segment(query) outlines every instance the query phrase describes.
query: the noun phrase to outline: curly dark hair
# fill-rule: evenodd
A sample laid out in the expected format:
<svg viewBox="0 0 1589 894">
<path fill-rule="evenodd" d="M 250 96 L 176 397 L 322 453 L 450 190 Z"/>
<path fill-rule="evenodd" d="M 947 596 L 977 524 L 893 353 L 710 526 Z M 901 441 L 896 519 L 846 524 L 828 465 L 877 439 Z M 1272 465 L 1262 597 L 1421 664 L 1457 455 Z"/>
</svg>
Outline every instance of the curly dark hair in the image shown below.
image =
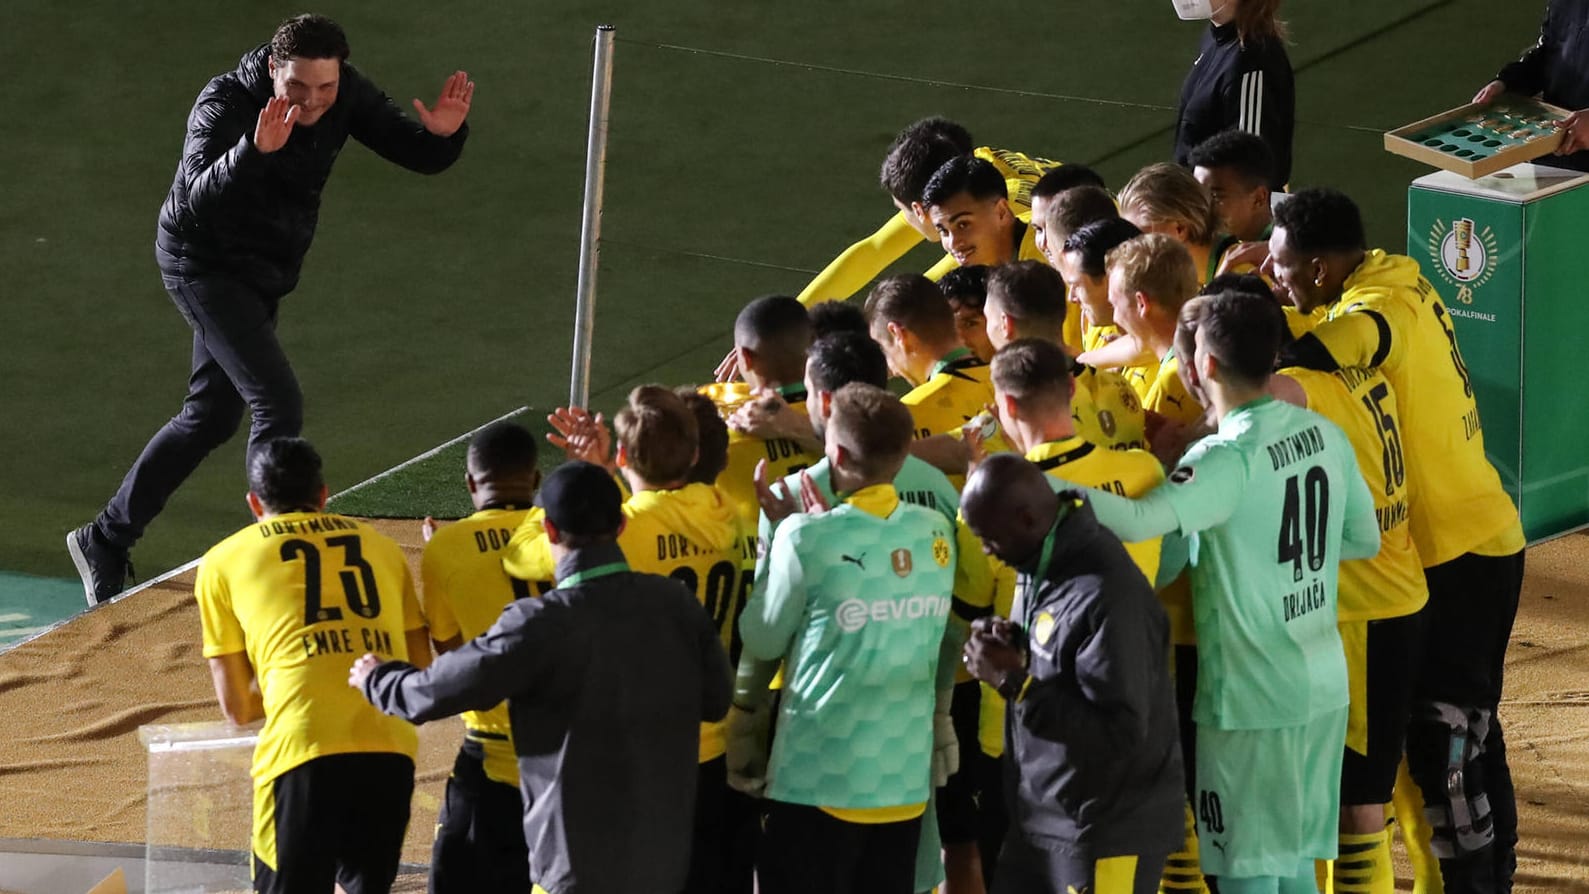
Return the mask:
<svg viewBox="0 0 1589 894">
<path fill-rule="evenodd" d="M 284 63 L 294 57 L 309 59 L 335 58 L 345 62 L 351 53 L 344 30 L 335 22 L 326 16 L 305 13 L 287 19 L 278 26 L 270 42 L 272 58 L 278 63 Z"/>
</svg>

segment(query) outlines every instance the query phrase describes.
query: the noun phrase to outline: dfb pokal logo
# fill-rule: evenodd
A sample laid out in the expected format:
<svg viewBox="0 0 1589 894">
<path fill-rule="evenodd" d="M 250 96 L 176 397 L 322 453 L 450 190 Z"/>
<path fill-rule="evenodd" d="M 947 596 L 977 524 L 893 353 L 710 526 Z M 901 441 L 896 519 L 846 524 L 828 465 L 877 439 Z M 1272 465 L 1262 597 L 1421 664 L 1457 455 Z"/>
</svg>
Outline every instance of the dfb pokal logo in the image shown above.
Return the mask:
<svg viewBox="0 0 1589 894">
<path fill-rule="evenodd" d="M 1475 290 L 1483 286 L 1493 275 L 1499 248 L 1497 237 L 1489 226 L 1480 230 L 1471 218 L 1460 218 L 1449 223 L 1444 220 L 1437 220 L 1431 229 L 1427 246 L 1432 265 L 1447 284 L 1456 287 L 1456 299 L 1463 304 L 1473 304 Z"/>
</svg>

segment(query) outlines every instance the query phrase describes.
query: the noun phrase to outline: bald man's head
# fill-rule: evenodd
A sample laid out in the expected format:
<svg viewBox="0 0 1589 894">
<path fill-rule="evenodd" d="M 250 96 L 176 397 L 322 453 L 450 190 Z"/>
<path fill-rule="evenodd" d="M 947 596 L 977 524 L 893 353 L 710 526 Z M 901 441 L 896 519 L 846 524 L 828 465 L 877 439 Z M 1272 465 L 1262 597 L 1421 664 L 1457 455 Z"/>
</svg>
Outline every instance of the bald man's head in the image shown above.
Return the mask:
<svg viewBox="0 0 1589 894">
<path fill-rule="evenodd" d="M 1036 466 L 1015 454 L 1001 453 L 989 457 L 970 476 L 963 494 L 961 509 L 966 524 L 983 542 L 985 550 L 1011 566 L 1021 566 L 1037 552 L 1057 516 L 1058 498 L 1045 475 Z"/>
</svg>

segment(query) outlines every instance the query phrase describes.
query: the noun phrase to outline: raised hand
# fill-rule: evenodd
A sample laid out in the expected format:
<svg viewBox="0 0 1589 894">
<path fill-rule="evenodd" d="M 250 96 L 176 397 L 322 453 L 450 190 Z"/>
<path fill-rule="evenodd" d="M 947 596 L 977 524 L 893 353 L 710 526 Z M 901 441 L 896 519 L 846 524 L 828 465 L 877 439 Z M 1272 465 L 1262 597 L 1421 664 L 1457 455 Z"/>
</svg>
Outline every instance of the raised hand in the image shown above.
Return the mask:
<svg viewBox="0 0 1589 894">
<path fill-rule="evenodd" d="M 301 108 L 290 103 L 286 98 L 272 96 L 258 115 L 253 141 L 255 148 L 262 153 L 271 153 L 283 147 L 287 141 L 301 113 Z"/>
<path fill-rule="evenodd" d="M 411 100 L 422 125 L 428 132 L 441 137 L 450 137 L 462 126 L 470 109 L 474 87 L 466 72 L 460 70 L 453 73 L 444 84 L 441 93 L 433 107 L 428 108 L 417 98 Z"/>
<path fill-rule="evenodd" d="M 753 473 L 753 477 L 759 505 L 771 524 L 775 525 L 791 515 L 801 511 L 800 504 L 794 495 L 787 493 L 787 489 L 781 481 L 768 481 L 768 462 L 763 459 L 758 461 Z"/>
<path fill-rule="evenodd" d="M 571 460 L 581 460 L 610 467 L 611 436 L 600 413 L 593 415 L 583 408 L 559 408 L 546 419 L 555 431 L 546 435 L 549 443 L 564 450 L 567 458 Z"/>
<path fill-rule="evenodd" d="M 809 514 L 819 514 L 827 511 L 831 508 L 826 497 L 814 480 L 807 471 L 801 471 L 800 476 L 800 490 L 805 512 Z"/>
<path fill-rule="evenodd" d="M 714 370 L 715 381 L 722 383 L 732 381 L 740 376 L 740 368 L 738 347 L 730 349 L 727 355 Z"/>
<path fill-rule="evenodd" d="M 423 541 L 429 543 L 440 526 L 432 516 L 426 516 L 422 522 L 421 526 L 421 530 Z"/>
</svg>

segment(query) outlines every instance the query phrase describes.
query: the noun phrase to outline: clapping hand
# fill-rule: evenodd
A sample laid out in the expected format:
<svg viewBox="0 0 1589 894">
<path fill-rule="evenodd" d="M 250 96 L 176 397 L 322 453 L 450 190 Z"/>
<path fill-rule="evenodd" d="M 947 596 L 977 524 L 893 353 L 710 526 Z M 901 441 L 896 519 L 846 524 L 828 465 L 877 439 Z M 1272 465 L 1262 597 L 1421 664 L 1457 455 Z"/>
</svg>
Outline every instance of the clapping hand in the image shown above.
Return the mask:
<svg viewBox="0 0 1589 894">
<path fill-rule="evenodd" d="M 580 460 L 611 468 L 611 436 L 602 413 L 590 414 L 587 409 L 577 408 L 559 408 L 546 419 L 555 431 L 546 435 L 549 444 L 564 450 L 568 460 Z"/>
<path fill-rule="evenodd" d="M 290 136 L 293 128 L 301 114 L 301 107 L 290 103 L 286 98 L 273 96 L 258 114 L 253 141 L 255 148 L 262 153 L 272 153 L 283 147 Z"/>
<path fill-rule="evenodd" d="M 461 127 L 469 112 L 475 85 L 464 71 L 456 71 L 446 81 L 434 106 L 428 109 L 417 97 L 412 102 L 421 123 L 428 132 L 441 137 L 450 137 Z"/>
<path fill-rule="evenodd" d="M 782 481 L 768 481 L 768 461 L 763 459 L 756 464 L 753 477 L 759 505 L 766 516 L 770 524 L 776 525 L 788 516 L 801 511 L 801 506 L 795 496 L 787 492 L 787 488 Z"/>
</svg>

